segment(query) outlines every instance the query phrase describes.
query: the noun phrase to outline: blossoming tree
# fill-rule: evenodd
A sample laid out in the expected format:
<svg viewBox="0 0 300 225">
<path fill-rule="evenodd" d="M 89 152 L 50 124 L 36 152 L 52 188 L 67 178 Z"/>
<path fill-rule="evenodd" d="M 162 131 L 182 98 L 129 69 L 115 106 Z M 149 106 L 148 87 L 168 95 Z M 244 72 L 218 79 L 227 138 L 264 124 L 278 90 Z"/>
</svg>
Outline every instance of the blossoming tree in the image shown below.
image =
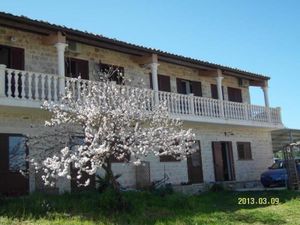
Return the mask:
<svg viewBox="0 0 300 225">
<path fill-rule="evenodd" d="M 49 101 L 44 103 L 44 108 L 52 113 L 52 119 L 46 123 L 46 128 L 36 136 L 31 136 L 28 143 L 29 147 L 35 150 L 30 160 L 37 170 L 41 168 L 44 173 L 43 179 L 46 184 L 54 185 L 58 177 L 66 177 L 71 180 L 70 165 L 76 168 L 78 179 L 85 173 L 92 175 L 100 168 L 104 169 L 116 191 L 119 187 L 112 170 L 112 158 L 139 165 L 144 158 L 151 154 L 156 156 L 171 155 L 178 159 L 183 159 L 194 150 L 190 147 L 194 142 L 194 135 L 191 130 L 183 129 L 181 120 L 172 119 L 164 103 L 159 104 L 154 101 L 155 92 L 149 90 L 117 85 L 108 81 L 98 82 L 86 81 L 79 79 L 74 79 L 68 82 L 64 97 L 57 103 Z M 82 137 L 84 141 L 72 147 L 71 143 L 74 137 Z M 88 185 L 89 179 L 83 184 Z"/>
</svg>

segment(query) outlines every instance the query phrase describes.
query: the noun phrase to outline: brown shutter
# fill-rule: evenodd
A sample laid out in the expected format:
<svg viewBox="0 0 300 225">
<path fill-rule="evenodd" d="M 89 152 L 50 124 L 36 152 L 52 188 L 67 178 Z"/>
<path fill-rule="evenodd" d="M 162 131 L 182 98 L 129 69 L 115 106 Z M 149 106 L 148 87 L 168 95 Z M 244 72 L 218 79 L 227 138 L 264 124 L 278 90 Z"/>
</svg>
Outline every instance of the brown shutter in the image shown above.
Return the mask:
<svg viewBox="0 0 300 225">
<path fill-rule="evenodd" d="M 202 89 L 201 82 L 193 81 L 191 81 L 192 85 L 192 93 L 196 96 L 202 96 Z"/>
<path fill-rule="evenodd" d="M 193 153 L 189 156 L 187 158 L 188 176 L 190 184 L 191 183 L 199 183 L 203 182 L 203 176 L 202 163 L 201 152 L 200 141 L 196 141 L 195 145 L 197 145 L 197 151 Z"/>
<path fill-rule="evenodd" d="M 149 77 L 150 89 L 153 89 L 152 74 L 150 72 Z"/>
<path fill-rule="evenodd" d="M 11 47 L 10 58 L 10 66 L 12 69 L 23 70 L 24 70 L 24 49 L 19 48 Z"/>
<path fill-rule="evenodd" d="M 8 135 L 4 134 L 0 134 L 0 174 L 4 172 L 7 172 L 9 167 L 9 158 L 8 141 Z"/>
<path fill-rule="evenodd" d="M 181 84 L 182 79 L 178 78 L 176 78 L 177 89 L 177 93 L 184 94 L 186 93 L 183 93 L 182 87 Z"/>
<path fill-rule="evenodd" d="M 170 79 L 170 77 L 168 76 L 162 75 L 158 75 L 158 87 L 160 91 L 171 92 Z"/>
<path fill-rule="evenodd" d="M 212 142 L 213 155 L 214 163 L 215 180 L 218 181 L 223 181 L 224 179 L 223 163 L 222 152 L 222 147 L 221 142 Z"/>
<path fill-rule="evenodd" d="M 230 165 L 231 175 L 230 180 L 235 180 L 235 174 L 234 161 L 232 147 L 232 142 L 228 142 L 228 154 Z"/>
<path fill-rule="evenodd" d="M 211 97 L 214 99 L 218 99 L 218 96 L 217 85 L 213 84 L 211 84 Z"/>
<path fill-rule="evenodd" d="M 243 102 L 242 99 L 242 94 L 241 89 L 236 88 L 228 87 L 228 99 L 229 101 L 238 102 Z"/>
<path fill-rule="evenodd" d="M 245 142 L 244 144 L 245 158 L 246 159 L 250 160 L 251 158 L 252 160 L 251 146 L 249 142 Z"/>
</svg>

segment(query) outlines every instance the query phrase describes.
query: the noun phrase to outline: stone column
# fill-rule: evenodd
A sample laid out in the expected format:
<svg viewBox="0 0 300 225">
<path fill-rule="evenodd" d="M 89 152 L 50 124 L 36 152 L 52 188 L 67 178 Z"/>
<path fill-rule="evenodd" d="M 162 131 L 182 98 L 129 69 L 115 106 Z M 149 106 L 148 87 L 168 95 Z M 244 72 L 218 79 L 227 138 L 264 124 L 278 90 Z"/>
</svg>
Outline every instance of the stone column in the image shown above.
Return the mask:
<svg viewBox="0 0 300 225">
<path fill-rule="evenodd" d="M 6 65 L 2 64 L 0 64 L 0 97 L 4 97 L 5 95 L 5 73 Z"/>
<path fill-rule="evenodd" d="M 222 80 L 225 78 L 222 76 L 222 72 L 219 68 L 217 71 L 218 76 L 216 78 L 217 83 L 218 99 L 220 100 L 219 107 L 219 112 L 221 117 L 224 117 L 224 112 L 223 99 L 222 82 Z"/>
<path fill-rule="evenodd" d="M 155 62 L 151 63 L 149 65 L 151 69 L 152 79 L 152 83 L 153 89 L 155 92 L 155 103 L 157 104 L 159 103 L 158 90 L 159 92 L 158 85 L 158 68 L 159 64 Z"/>
<path fill-rule="evenodd" d="M 68 45 L 65 43 L 59 42 L 54 45 L 56 47 L 57 51 L 57 62 L 58 66 L 59 84 L 59 95 L 60 95 L 64 94 L 65 84 L 65 59 L 64 55 L 65 49 Z"/>
<path fill-rule="evenodd" d="M 217 84 L 218 98 L 219 100 L 223 100 L 222 81 L 224 78 L 222 75 L 222 71 L 218 69 L 218 76 L 216 78 Z"/>
</svg>

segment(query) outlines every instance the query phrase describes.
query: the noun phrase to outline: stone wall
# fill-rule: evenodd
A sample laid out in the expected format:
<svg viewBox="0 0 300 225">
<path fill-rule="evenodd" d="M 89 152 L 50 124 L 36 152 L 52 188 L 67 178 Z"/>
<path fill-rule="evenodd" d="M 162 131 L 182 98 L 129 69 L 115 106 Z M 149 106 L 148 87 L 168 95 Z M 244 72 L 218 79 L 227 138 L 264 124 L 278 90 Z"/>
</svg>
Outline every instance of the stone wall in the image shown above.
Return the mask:
<svg viewBox="0 0 300 225">
<path fill-rule="evenodd" d="M 0 26 L 0 45 L 5 45 L 23 48 L 25 49 L 25 70 L 44 73 L 57 74 L 57 58 L 56 49 L 54 46 L 43 44 L 43 35 L 34 34 L 14 29 L 6 28 Z M 97 80 L 97 64 L 101 63 L 114 65 L 124 67 L 126 78 L 132 81 L 126 84 L 134 86 L 150 88 L 149 75 L 150 69 L 140 65 L 135 61 L 133 56 L 127 54 L 105 49 L 90 46 L 83 44 L 79 44 L 79 52 L 73 52 L 66 49 L 65 56 L 89 61 L 89 80 Z M 203 97 L 211 97 L 210 84 L 216 84 L 216 81 L 214 77 L 205 75 L 203 71 L 191 68 L 163 62 L 159 61 L 158 74 L 166 75 L 170 76 L 172 92 L 177 92 L 176 83 L 176 78 L 180 78 L 190 80 L 201 81 L 202 87 Z M 237 78 L 230 76 L 224 76 L 223 84 L 224 88 L 224 97 L 226 101 L 228 98 L 227 87 L 233 87 L 242 89 L 243 102 L 250 102 L 249 88 L 239 87 L 238 80 Z M 11 36 L 15 37 L 15 41 L 11 41 Z"/>
</svg>

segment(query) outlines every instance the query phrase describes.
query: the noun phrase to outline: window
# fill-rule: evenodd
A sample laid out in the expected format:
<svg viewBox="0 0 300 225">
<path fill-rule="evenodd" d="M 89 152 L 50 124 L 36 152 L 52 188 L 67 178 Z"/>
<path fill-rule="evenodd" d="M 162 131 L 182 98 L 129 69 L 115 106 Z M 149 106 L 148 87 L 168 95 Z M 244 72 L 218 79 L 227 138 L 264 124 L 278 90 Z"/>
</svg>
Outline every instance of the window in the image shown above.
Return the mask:
<svg viewBox="0 0 300 225">
<path fill-rule="evenodd" d="M 238 159 L 241 160 L 252 160 L 251 146 L 250 142 L 237 142 Z"/>
<path fill-rule="evenodd" d="M 15 172 L 19 172 L 21 170 L 26 170 L 26 143 L 25 145 L 26 140 L 25 137 L 21 136 L 9 136 L 9 171 Z"/>
<path fill-rule="evenodd" d="M 100 63 L 99 66 L 99 72 L 106 75 L 110 81 L 113 81 L 117 83 L 118 84 L 124 84 L 124 67 L 117 66 L 108 64 L 104 64 Z"/>
<path fill-rule="evenodd" d="M 79 59 L 72 58 L 68 58 L 66 59 L 65 72 L 67 77 L 77 78 L 79 76 L 82 78 L 80 79 L 84 79 L 88 80 L 89 78 L 89 68 L 88 61 Z"/>
<path fill-rule="evenodd" d="M 21 170 L 27 170 L 26 156 L 28 152 L 26 145 L 26 138 L 23 136 L 16 134 L 0 134 L 0 173 L 4 171 L 14 172 L 18 172 Z"/>
<path fill-rule="evenodd" d="M 183 94 L 194 94 L 196 96 L 202 96 L 202 89 L 201 82 L 195 81 L 186 80 L 177 78 L 176 80 L 177 82 L 177 92 Z"/>
<path fill-rule="evenodd" d="M 4 64 L 9 68 L 20 70 L 24 70 L 24 49 L 20 48 L 13 47 L 0 45 L 0 64 Z"/>
</svg>

